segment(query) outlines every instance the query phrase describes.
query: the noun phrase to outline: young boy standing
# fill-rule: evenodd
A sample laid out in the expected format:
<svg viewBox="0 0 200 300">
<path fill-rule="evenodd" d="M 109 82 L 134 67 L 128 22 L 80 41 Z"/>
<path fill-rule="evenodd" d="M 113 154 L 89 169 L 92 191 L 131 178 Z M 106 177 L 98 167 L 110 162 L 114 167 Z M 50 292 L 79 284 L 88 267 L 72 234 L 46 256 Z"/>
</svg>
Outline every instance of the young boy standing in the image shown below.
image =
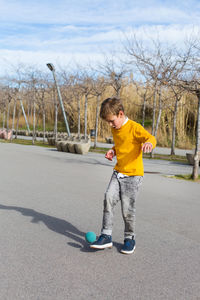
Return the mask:
<svg viewBox="0 0 200 300">
<path fill-rule="evenodd" d="M 137 194 L 143 178 L 144 173 L 142 156 L 142 152 L 151 152 L 156 145 L 156 139 L 139 124 L 129 119 L 125 116 L 124 109 L 120 99 L 114 98 L 109 98 L 104 100 L 101 106 L 100 115 L 101 118 L 108 122 L 112 129 L 114 144 L 113 148 L 108 151 L 105 156 L 108 160 L 112 160 L 115 155 L 117 160 L 110 182 L 106 191 L 104 200 L 103 221 L 101 233 L 97 241 L 90 245 L 91 248 L 98 249 L 112 248 L 112 233 L 114 210 L 115 205 L 120 201 L 121 205 L 122 214 L 125 226 L 124 233 L 124 244 L 121 250 L 122 253 L 127 254 L 133 253 L 135 248 L 135 203 Z"/>
</svg>

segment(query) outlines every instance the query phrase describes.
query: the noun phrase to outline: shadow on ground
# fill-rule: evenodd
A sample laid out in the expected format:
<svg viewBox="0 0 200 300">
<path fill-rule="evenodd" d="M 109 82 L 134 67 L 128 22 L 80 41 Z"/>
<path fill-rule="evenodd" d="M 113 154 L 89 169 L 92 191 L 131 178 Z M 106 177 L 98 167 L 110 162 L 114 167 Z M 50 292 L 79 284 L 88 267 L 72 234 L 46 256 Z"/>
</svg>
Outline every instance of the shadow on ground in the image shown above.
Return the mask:
<svg viewBox="0 0 200 300">
<path fill-rule="evenodd" d="M 86 252 L 94 252 L 93 250 L 89 248 L 89 246 L 86 242 L 84 237 L 85 233 L 81 231 L 76 227 L 69 222 L 65 220 L 61 219 L 41 213 L 38 212 L 32 209 L 14 206 L 9 206 L 1 205 L 0 203 L 0 209 L 3 210 L 12 210 L 20 213 L 24 216 L 29 217 L 31 217 L 31 223 L 37 223 L 41 222 L 49 229 L 55 232 L 66 236 L 75 241 L 67 243 L 74 248 L 79 248 L 81 251 Z"/>
</svg>

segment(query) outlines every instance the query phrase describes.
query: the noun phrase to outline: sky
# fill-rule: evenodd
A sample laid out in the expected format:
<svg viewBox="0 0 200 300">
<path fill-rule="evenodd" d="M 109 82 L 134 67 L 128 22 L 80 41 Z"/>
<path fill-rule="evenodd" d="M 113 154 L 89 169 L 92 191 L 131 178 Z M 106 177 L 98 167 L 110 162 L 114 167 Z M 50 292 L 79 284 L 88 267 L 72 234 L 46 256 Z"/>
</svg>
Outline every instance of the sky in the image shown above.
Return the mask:
<svg viewBox="0 0 200 300">
<path fill-rule="evenodd" d="M 51 62 L 59 66 L 66 66 L 69 64 L 78 63 L 83 65 L 90 61 L 97 61 L 112 51 L 118 52 L 122 51 L 122 46 L 125 36 L 129 36 L 130 32 L 134 32 L 141 38 L 145 38 L 144 33 L 152 37 L 156 36 L 159 33 L 161 40 L 177 44 L 181 44 L 186 36 L 190 36 L 194 31 L 198 32 L 200 27 L 200 0 L 195 0 L 181 1 L 175 0 L 171 1 L 167 0 L 139 0 L 64 0 L 0 0 L 0 74 L 7 72 L 10 68 L 14 68 L 20 64 L 36 65 L 40 68 L 46 68 L 46 63 Z"/>
</svg>

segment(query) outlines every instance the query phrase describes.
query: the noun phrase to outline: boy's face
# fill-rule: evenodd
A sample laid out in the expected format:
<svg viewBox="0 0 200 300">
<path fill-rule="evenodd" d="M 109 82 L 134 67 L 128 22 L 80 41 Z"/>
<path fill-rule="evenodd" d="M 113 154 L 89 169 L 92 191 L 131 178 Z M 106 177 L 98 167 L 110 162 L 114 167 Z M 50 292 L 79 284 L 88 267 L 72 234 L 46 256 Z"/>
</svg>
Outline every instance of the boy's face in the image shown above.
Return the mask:
<svg viewBox="0 0 200 300">
<path fill-rule="evenodd" d="M 125 120 L 125 116 L 123 111 L 120 111 L 118 115 L 117 117 L 117 115 L 113 115 L 111 114 L 106 117 L 106 122 L 112 127 L 116 129 L 120 129 L 123 124 Z"/>
</svg>

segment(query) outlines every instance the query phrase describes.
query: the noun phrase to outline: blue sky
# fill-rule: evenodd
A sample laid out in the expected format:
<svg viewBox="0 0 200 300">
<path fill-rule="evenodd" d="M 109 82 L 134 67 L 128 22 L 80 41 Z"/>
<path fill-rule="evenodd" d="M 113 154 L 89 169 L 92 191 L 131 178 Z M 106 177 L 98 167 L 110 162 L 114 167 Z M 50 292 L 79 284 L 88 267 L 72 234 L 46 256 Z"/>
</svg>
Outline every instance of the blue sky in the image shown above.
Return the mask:
<svg viewBox="0 0 200 300">
<path fill-rule="evenodd" d="M 178 44 L 182 42 L 185 36 L 189 36 L 194 30 L 198 32 L 200 25 L 200 1 L 194 0 L 171 1 L 159 0 L 149 1 L 145 0 L 141 1 L 128 0 L 69 0 L 47 0 L 17 0 L 0 0 L 0 73 L 9 68 L 10 65 L 18 65 L 19 63 L 30 64 L 36 64 L 41 68 L 45 67 L 46 62 L 52 62 L 55 64 L 66 65 L 70 62 L 75 61 L 83 64 L 90 60 L 94 61 L 101 59 L 104 53 L 108 53 L 113 49 L 120 52 L 123 37 L 133 31 L 142 38 L 144 31 L 153 37 L 158 31 L 161 39 L 167 41 Z"/>
</svg>

